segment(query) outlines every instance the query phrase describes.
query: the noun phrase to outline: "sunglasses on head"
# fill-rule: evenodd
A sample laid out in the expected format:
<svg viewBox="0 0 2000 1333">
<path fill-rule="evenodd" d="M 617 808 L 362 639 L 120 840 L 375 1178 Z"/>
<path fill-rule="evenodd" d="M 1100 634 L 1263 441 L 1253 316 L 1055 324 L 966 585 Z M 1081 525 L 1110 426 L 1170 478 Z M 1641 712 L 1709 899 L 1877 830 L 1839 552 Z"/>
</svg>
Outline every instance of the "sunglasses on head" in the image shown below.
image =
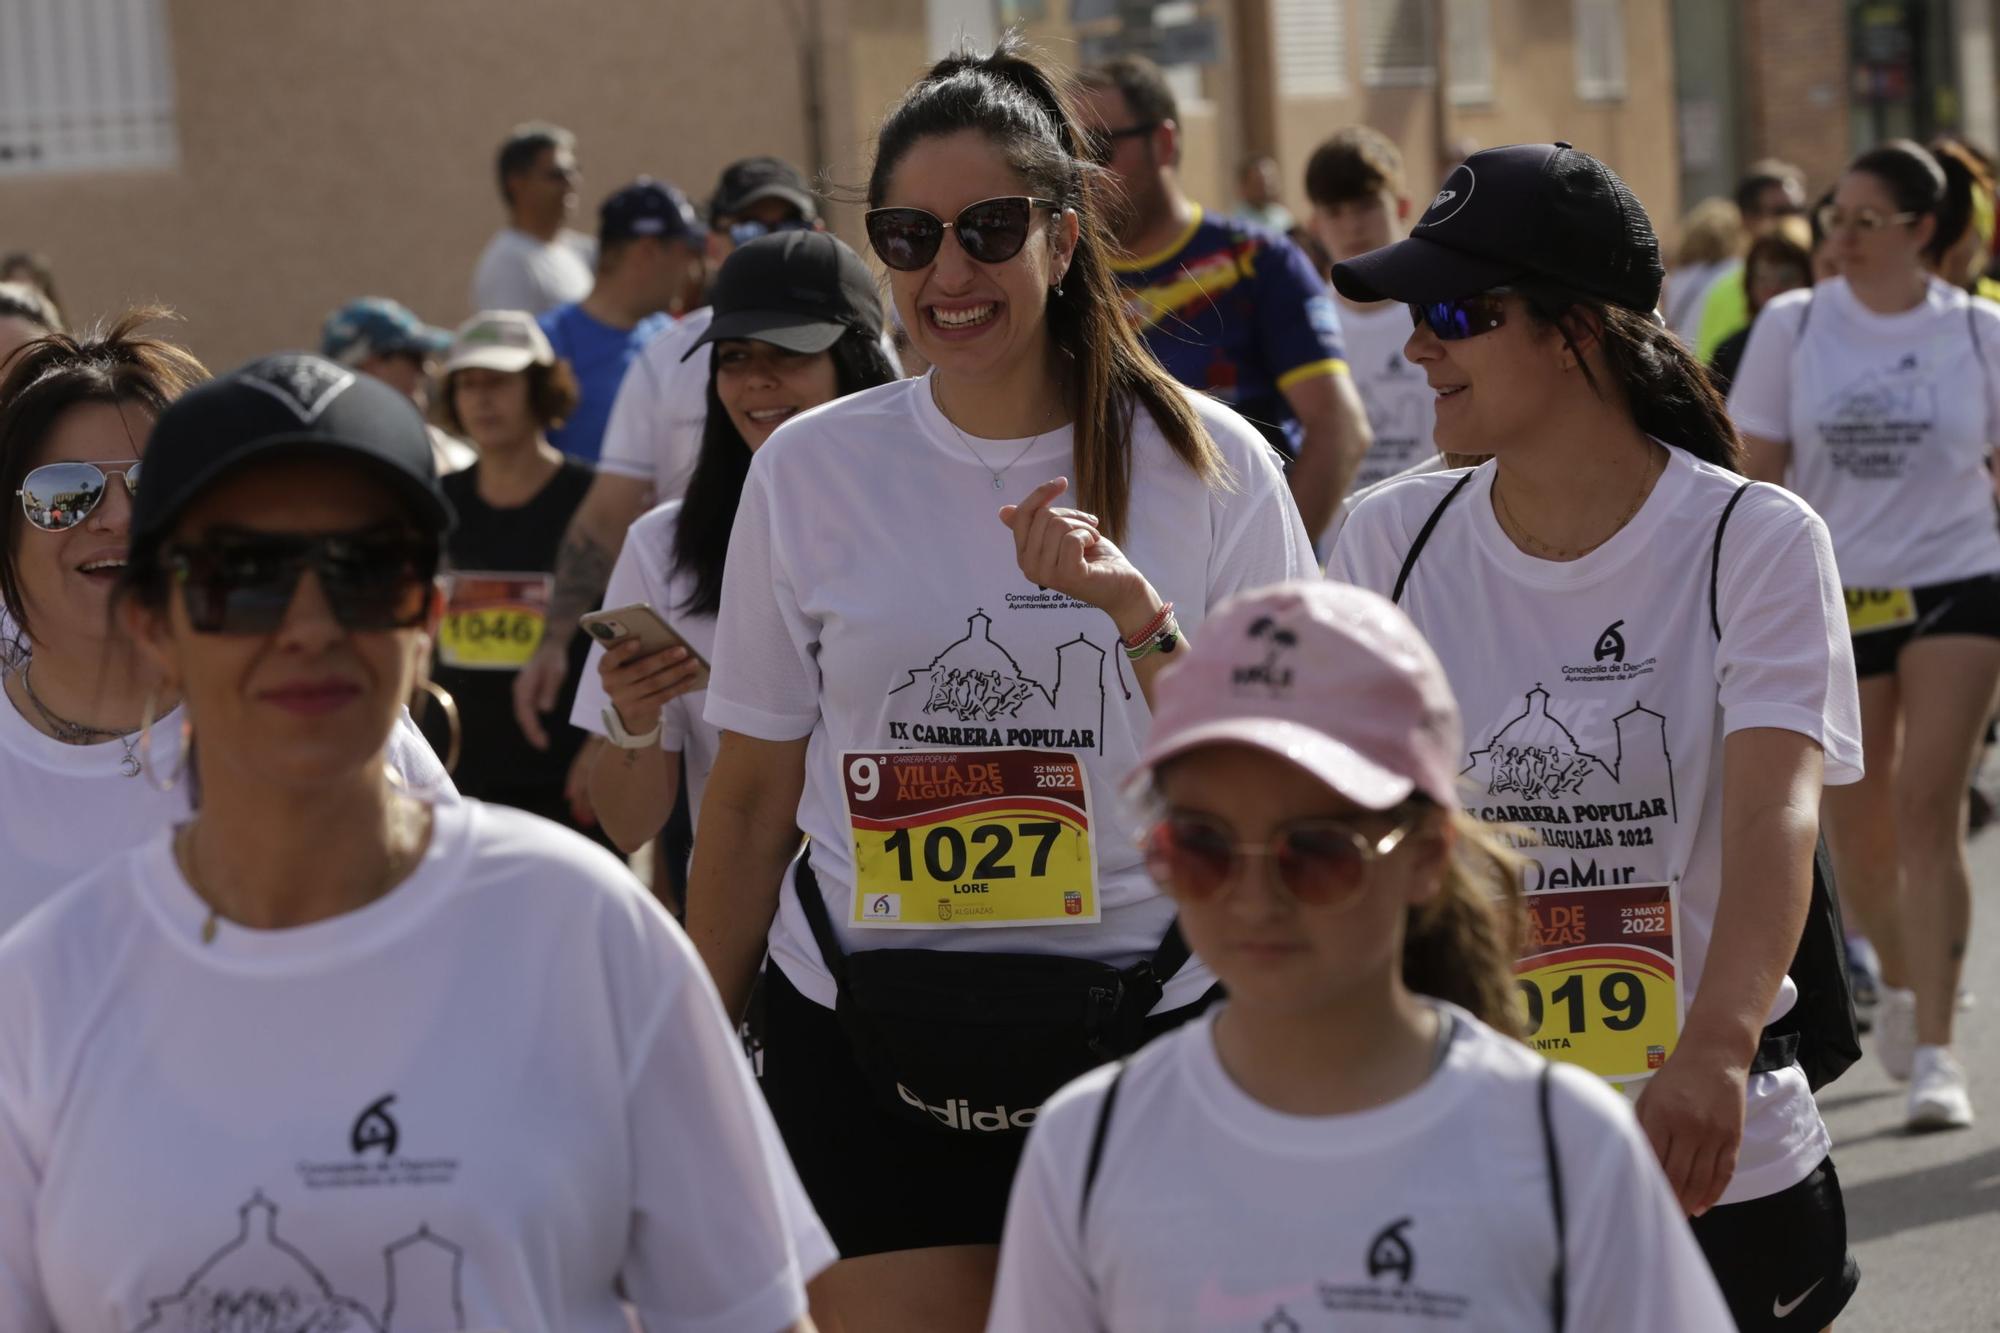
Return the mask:
<svg viewBox="0 0 2000 1333">
<path fill-rule="evenodd" d="M 1495 290 L 1471 296 L 1436 302 L 1408 304 L 1414 327 L 1426 325 L 1441 342 L 1463 340 L 1502 327 L 1506 322 L 1504 290 Z"/>
<path fill-rule="evenodd" d="M 44 465 L 28 471 L 16 493 L 28 522 L 42 531 L 61 532 L 78 525 L 98 506 L 108 488 L 110 475 L 119 475 L 130 497 L 136 497 L 141 465 L 137 460 L 96 463 L 69 461 Z"/>
<path fill-rule="evenodd" d="M 427 616 L 438 560 L 437 545 L 396 528 L 312 536 L 284 534 L 227 533 L 196 544 L 172 546 L 164 554 L 164 563 L 182 589 L 191 625 L 201 633 L 256 635 L 273 633 L 284 622 L 306 570 L 312 570 L 337 622 L 348 631 L 378 631 L 408 628 L 421 624 Z"/>
<path fill-rule="evenodd" d="M 976 262 L 999 265 L 1016 256 L 1025 245 L 1036 209 L 1060 211 L 1062 205 L 1052 200 L 1023 196 L 990 198 L 968 205 L 949 223 L 920 208 L 884 208 L 868 211 L 864 220 L 871 247 L 886 267 L 903 272 L 922 269 L 936 258 L 946 229 L 955 230 L 961 247 Z"/>
<path fill-rule="evenodd" d="M 1248 860 L 1270 859 L 1283 889 L 1301 906 L 1345 908 L 1360 897 L 1369 864 L 1396 849 L 1423 815 L 1421 807 L 1410 810 L 1385 834 L 1367 834 L 1338 819 L 1303 820 L 1277 829 L 1266 844 L 1244 844 L 1235 840 L 1234 830 L 1218 819 L 1190 813 L 1170 814 L 1150 829 L 1142 846 L 1150 875 L 1176 895 L 1192 901 L 1208 901 L 1238 877 Z"/>
</svg>

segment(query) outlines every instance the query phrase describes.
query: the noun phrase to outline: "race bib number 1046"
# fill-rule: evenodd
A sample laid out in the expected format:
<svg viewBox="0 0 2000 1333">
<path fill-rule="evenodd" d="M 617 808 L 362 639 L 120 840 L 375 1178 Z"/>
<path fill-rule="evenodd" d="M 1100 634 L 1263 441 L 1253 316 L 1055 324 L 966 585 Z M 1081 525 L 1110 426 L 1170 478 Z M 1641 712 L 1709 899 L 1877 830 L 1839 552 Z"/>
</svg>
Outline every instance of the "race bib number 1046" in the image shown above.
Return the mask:
<svg viewBox="0 0 2000 1333">
<path fill-rule="evenodd" d="M 1530 940 L 1515 968 L 1528 1042 L 1549 1059 L 1576 1064 L 1618 1085 L 1643 1080 L 1662 1065 L 1675 1047 L 1681 1023 L 1678 958 L 1678 902 L 1672 884 L 1647 884 L 1542 891 L 1529 895 Z"/>
<path fill-rule="evenodd" d="M 1081 760 L 1069 752 L 1020 749 L 978 749 L 954 751 L 846 752 L 839 757 L 854 850 L 854 901 L 850 919 L 855 927 L 937 928 L 987 926 L 1065 926 L 1097 922 L 1099 913 L 1088 778 Z"/>
</svg>

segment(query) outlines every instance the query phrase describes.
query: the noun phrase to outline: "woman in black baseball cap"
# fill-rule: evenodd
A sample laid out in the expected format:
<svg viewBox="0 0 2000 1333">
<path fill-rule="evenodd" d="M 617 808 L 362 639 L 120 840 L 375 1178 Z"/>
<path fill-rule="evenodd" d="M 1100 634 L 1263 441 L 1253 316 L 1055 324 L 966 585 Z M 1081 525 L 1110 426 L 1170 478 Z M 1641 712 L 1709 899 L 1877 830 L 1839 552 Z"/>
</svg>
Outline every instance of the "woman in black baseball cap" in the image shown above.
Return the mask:
<svg viewBox="0 0 2000 1333">
<path fill-rule="evenodd" d="M 1414 324 L 1405 352 L 1437 393 L 1436 440 L 1442 451 L 1493 455 L 1480 467 L 1390 483 L 1359 501 L 1337 542 L 1329 573 L 1395 597 L 1436 647 L 1466 715 L 1466 803 L 1524 846 L 1538 929 L 1521 966 L 1534 1045 L 1636 1091 L 1635 1111 L 1743 1329 L 1824 1327 L 1855 1289 L 1839 1185 L 1812 1090 L 1853 1058 L 1851 1014 L 1819 1006 L 1834 990 L 1792 979 L 1841 975 L 1831 907 L 1813 868 L 1821 786 L 1860 777 L 1859 721 L 1845 615 L 1825 524 L 1789 491 L 1743 482 L 1739 439 L 1707 374 L 1655 313 L 1662 273 L 1656 236 L 1639 201 L 1605 164 L 1562 143 L 1482 151 L 1455 168 L 1408 239 L 1335 266 L 1333 282 L 1350 299 L 1406 301 Z"/>
<path fill-rule="evenodd" d="M 434 474 L 428 435 L 412 404 L 389 386 L 314 356 L 270 356 L 186 394 L 159 415 L 135 505 L 124 614 L 143 653 L 184 699 L 194 738 L 195 816 L 103 866 L 0 941 L 0 1328 L 24 1331 L 214 1324 L 221 1311 L 288 1307 L 302 1324 L 627 1331 L 632 1309 L 647 1328 L 803 1328 L 805 1278 L 832 1260 L 700 963 L 682 933 L 614 857 L 569 830 L 508 806 L 425 802 L 389 779 L 383 755 L 440 610 L 434 575 L 452 512 Z M 119 1272 L 101 1272 L 103 1238 L 117 1236 Z"/>
</svg>

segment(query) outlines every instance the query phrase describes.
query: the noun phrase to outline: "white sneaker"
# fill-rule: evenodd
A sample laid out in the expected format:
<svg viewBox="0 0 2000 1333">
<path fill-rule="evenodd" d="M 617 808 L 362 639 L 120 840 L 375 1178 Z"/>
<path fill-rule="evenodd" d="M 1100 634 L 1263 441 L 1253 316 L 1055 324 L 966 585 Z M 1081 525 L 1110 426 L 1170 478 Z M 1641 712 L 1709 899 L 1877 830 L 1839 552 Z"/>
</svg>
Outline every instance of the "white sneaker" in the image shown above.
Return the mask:
<svg viewBox="0 0 2000 1333">
<path fill-rule="evenodd" d="M 1945 1046 L 1921 1046 L 1915 1052 L 1913 1077 L 1907 1105 L 1907 1126 L 1914 1131 L 1968 1127 L 1973 1123 L 1973 1113 L 1963 1069 Z"/>
<path fill-rule="evenodd" d="M 1915 996 L 1913 990 L 1882 986 L 1874 1022 L 1873 1041 L 1880 1063 L 1890 1076 L 1900 1081 L 1911 1079 L 1916 1042 Z"/>
</svg>

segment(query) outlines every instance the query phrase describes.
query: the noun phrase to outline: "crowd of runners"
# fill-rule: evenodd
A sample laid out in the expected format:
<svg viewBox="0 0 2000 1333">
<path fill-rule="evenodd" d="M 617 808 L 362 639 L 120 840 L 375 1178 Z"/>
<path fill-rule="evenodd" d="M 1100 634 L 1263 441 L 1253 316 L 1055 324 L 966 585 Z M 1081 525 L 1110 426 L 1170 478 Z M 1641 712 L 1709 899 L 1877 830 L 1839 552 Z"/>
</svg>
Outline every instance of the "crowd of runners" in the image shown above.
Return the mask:
<svg viewBox="0 0 2000 1333">
<path fill-rule="evenodd" d="M 1981 297 L 1997 214 L 1991 164 L 1968 144 L 1885 142 L 1820 187 L 1774 162 L 1689 217 L 1674 263 L 1614 167 L 1564 142 L 1477 151 L 1420 188 L 1382 134 L 1342 129 L 1304 165 L 1305 220 L 1271 202 L 1267 160 L 1243 215 L 1205 211 L 1179 183 L 1179 110 L 1160 70 L 1129 57 L 1069 77 L 1012 39 L 935 65 L 883 119 L 865 192 L 869 262 L 830 232 L 808 177 L 768 156 L 732 163 L 703 204 L 647 178 L 604 199 L 596 238 L 573 233 L 578 145 L 556 126 L 521 126 L 496 162 L 507 223 L 475 265 L 467 320 L 449 332 L 380 297 L 332 313 L 317 352 L 276 352 L 214 377 L 146 307 L 69 332 L 46 264 L 15 255 L 0 270 L 0 520 L 0 1328 L 12 1333 L 265 1330 L 901 1331 L 1828 1328 L 1860 1282 L 1818 1091 L 1874 1044 L 1915 1130 L 1969 1126 L 1974 1113 L 1952 1046 L 1970 918 L 1968 799 L 2000 684 L 2000 529 L 1989 455 L 2000 430 L 2000 308 Z"/>
</svg>

